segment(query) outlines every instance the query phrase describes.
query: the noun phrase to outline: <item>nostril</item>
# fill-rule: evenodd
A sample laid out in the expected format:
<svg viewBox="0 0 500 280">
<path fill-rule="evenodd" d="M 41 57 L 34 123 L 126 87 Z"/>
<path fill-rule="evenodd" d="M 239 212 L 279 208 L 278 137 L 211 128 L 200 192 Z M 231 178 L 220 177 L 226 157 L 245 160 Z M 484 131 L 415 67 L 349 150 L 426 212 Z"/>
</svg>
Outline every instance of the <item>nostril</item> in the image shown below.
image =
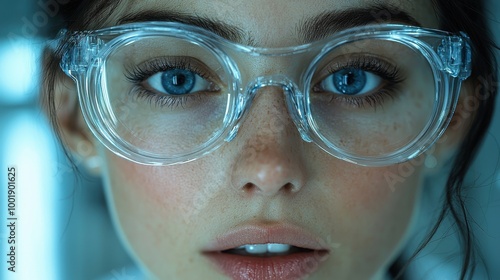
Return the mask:
<svg viewBox="0 0 500 280">
<path fill-rule="evenodd" d="M 250 192 L 248 193 L 255 191 L 256 187 L 255 185 L 251 183 L 248 183 L 244 185 L 242 189 L 245 192 Z"/>
<path fill-rule="evenodd" d="M 257 185 L 253 183 L 247 183 L 240 189 L 245 193 L 252 194 L 265 193 L 269 193 L 270 195 L 269 191 L 264 188 L 262 188 Z M 299 189 L 296 187 L 291 183 L 287 183 L 277 190 L 286 193 L 293 193 L 295 192 Z"/>
<path fill-rule="evenodd" d="M 287 184 L 284 186 L 283 185 L 283 190 L 288 193 L 291 193 L 296 191 L 296 189 L 293 184 L 289 183 Z"/>
</svg>

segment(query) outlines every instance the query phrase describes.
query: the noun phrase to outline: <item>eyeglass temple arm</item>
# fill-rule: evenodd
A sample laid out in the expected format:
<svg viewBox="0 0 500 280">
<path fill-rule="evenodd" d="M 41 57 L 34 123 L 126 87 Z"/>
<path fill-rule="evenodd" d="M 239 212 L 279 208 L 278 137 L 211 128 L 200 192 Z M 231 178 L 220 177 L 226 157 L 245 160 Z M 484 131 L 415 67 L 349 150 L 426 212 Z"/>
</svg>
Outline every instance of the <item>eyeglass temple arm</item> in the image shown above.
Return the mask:
<svg viewBox="0 0 500 280">
<path fill-rule="evenodd" d="M 97 37 L 92 35 L 87 32 L 76 32 L 66 44 L 65 52 L 63 53 L 60 64 L 61 68 L 65 73 L 74 78 L 76 73 L 80 73 L 86 70 L 91 63 L 98 58 L 97 54 L 105 42 Z M 471 74 L 472 54 L 469 37 L 461 31 L 460 36 L 454 35 L 445 37 L 438 47 L 437 52 L 442 61 L 444 66 L 443 70 L 447 72 L 453 77 L 463 80 L 467 79 Z M 67 31 L 64 30 L 60 32 L 60 36 L 64 36 Z"/>
</svg>

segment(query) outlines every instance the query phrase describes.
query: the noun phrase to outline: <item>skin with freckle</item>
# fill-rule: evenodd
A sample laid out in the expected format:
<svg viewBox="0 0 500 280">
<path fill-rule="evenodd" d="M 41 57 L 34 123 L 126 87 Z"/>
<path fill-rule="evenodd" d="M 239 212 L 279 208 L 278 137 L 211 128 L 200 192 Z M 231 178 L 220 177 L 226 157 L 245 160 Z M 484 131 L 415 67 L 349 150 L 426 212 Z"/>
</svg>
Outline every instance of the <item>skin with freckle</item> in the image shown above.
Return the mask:
<svg viewBox="0 0 500 280">
<path fill-rule="evenodd" d="M 288 114 L 283 93 L 278 88 L 266 87 L 260 89 L 235 139 L 208 155 L 189 163 L 171 166 L 149 166 L 139 165 L 114 155 L 95 140 L 94 143 L 103 162 L 102 176 L 115 223 L 130 253 L 149 277 L 163 279 L 221 279 L 225 278 L 201 253 L 202 249 L 217 236 L 238 224 L 251 221 L 268 222 L 282 221 L 297 225 L 328 241 L 331 255 L 309 279 L 383 279 L 388 268 L 403 247 L 417 209 L 421 184 L 428 171 L 421 164 L 414 166 L 414 172 L 397 183 L 388 182 L 387 174 L 400 174 L 400 166 L 364 167 L 352 164 L 330 156 L 312 143 L 304 142 Z M 178 12 L 209 17 L 238 27 L 253 38 L 256 46 L 277 47 L 301 44 L 294 28 L 305 18 L 311 18 L 325 11 L 361 7 L 375 3 L 369 0 L 344 1 L 340 0 L 311 1 L 267 0 L 157 1 L 132 1 L 123 0 L 106 24 L 112 27 L 124 13 L 148 10 L 174 10 Z M 425 27 L 439 27 L 429 0 L 402 1 L 385 1 L 406 10 Z M 397 108 L 406 127 L 417 127 L 420 123 L 412 116 L 406 116 L 404 108 Z M 449 140 L 436 149 L 436 157 L 448 155 L 440 150 L 453 152 L 455 142 Z M 359 138 L 367 150 L 382 144 L 375 138 Z M 280 71 L 260 64 L 251 69 L 264 75 Z M 395 123 L 380 129 L 387 131 L 404 128 Z M 138 117 L 137 126 L 142 125 Z M 415 103 L 420 100 L 416 94 Z"/>
</svg>

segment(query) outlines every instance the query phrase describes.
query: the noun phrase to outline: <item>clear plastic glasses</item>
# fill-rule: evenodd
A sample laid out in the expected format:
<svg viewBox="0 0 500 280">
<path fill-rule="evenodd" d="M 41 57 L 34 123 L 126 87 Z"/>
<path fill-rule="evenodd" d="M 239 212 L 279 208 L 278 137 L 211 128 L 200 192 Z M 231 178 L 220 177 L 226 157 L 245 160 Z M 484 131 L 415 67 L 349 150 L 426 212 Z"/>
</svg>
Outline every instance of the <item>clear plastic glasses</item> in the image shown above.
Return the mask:
<svg viewBox="0 0 500 280">
<path fill-rule="evenodd" d="M 70 34 L 61 63 L 62 69 L 77 82 L 80 103 L 85 119 L 93 133 L 105 146 L 118 155 L 140 164 L 165 165 L 187 162 L 199 158 L 234 138 L 257 93 L 262 87 L 274 86 L 282 89 L 289 113 L 304 141 L 313 142 L 332 156 L 357 164 L 369 166 L 389 165 L 415 158 L 433 144 L 444 131 L 453 113 L 459 94 L 461 83 L 471 73 L 471 50 L 467 35 L 395 24 L 371 25 L 348 29 L 316 42 L 284 48 L 258 48 L 236 44 L 198 27 L 173 22 L 149 22 L 123 25 L 94 31 L 77 32 Z M 273 75 L 261 75 L 275 71 Z"/>
</svg>

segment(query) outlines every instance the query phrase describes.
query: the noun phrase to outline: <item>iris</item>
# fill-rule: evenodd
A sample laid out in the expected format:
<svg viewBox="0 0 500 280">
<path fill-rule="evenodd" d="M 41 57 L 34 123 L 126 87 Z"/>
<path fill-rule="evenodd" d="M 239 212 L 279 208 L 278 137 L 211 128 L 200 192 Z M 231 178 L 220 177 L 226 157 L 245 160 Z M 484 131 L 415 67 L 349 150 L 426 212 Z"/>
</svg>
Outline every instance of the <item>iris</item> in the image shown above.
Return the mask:
<svg viewBox="0 0 500 280">
<path fill-rule="evenodd" d="M 363 90 L 366 85 L 367 79 L 365 71 L 355 68 L 347 68 L 336 72 L 332 76 L 334 85 L 337 90 L 342 93 L 348 95 L 353 95 L 357 94 Z"/>
<path fill-rule="evenodd" d="M 196 74 L 191 71 L 184 69 L 172 69 L 165 71 L 161 77 L 161 82 L 162 86 L 167 93 L 173 95 L 181 95 L 188 94 L 194 87 L 196 80 Z"/>
</svg>

